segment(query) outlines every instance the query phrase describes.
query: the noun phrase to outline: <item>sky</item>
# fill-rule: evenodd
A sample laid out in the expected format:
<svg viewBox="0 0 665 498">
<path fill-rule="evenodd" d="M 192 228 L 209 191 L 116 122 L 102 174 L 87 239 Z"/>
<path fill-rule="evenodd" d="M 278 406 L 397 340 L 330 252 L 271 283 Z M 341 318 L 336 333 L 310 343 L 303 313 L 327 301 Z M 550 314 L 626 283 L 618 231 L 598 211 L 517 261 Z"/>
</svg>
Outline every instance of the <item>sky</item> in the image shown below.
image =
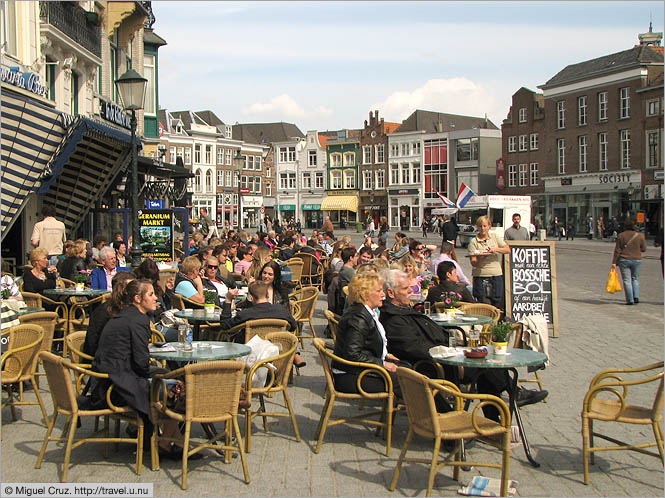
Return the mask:
<svg viewBox="0 0 665 498">
<path fill-rule="evenodd" d="M 296 124 L 302 132 L 360 128 L 374 109 L 388 122 L 401 122 L 417 109 L 484 117 L 500 127 L 509 110 L 512 95 L 522 86 L 534 91 L 567 65 L 632 48 L 638 41 L 638 33 L 647 32 L 651 18 L 654 31 L 663 32 L 664 2 L 608 1 L 582 2 L 418 2 L 404 1 L 378 2 L 299 2 L 152 1 L 156 22 L 152 29 L 169 43 L 159 49 L 159 79 L 160 107 L 170 110 L 212 110 L 225 124 L 287 121 Z"/>
</svg>

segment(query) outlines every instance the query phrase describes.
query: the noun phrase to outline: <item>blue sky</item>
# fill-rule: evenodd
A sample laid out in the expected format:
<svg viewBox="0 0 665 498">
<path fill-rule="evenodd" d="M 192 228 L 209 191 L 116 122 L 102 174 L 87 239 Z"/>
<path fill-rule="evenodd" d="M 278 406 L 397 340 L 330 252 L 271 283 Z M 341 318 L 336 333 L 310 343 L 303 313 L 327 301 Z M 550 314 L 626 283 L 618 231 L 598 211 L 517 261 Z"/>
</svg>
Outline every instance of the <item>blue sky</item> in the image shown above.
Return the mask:
<svg viewBox="0 0 665 498">
<path fill-rule="evenodd" d="M 567 65 L 631 48 L 653 20 L 654 31 L 663 32 L 664 2 L 333 2 L 175 2 L 154 1 L 152 5 L 157 20 L 153 29 L 169 43 L 160 49 L 160 107 L 172 110 L 213 110 L 225 123 L 286 121 L 295 123 L 303 131 L 361 127 L 370 110 L 378 109 L 385 121 L 400 122 L 417 108 L 436 111 L 477 116 L 487 115 L 498 127 L 507 114 L 512 94 L 522 86 L 535 90 Z"/>
</svg>

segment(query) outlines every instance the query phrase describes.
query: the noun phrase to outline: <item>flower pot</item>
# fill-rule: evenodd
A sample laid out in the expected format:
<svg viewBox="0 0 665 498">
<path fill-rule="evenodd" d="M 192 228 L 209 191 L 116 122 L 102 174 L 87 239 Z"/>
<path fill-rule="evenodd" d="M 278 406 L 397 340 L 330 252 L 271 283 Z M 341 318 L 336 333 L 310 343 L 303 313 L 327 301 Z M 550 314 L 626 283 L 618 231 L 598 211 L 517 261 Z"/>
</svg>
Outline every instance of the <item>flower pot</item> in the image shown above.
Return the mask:
<svg viewBox="0 0 665 498">
<path fill-rule="evenodd" d="M 215 311 L 215 305 L 213 304 L 209 304 L 205 303 L 204 306 L 205 313 L 209 314 L 213 314 Z"/>
<path fill-rule="evenodd" d="M 494 354 L 499 355 L 503 355 L 507 354 L 508 343 L 506 342 L 495 342 L 493 340 L 491 344 L 494 346 Z"/>
<path fill-rule="evenodd" d="M 85 283 L 77 283 L 79 282 L 75 283 L 75 289 L 77 292 L 85 290 L 84 289 Z"/>
<path fill-rule="evenodd" d="M 452 307 L 450 308 L 445 308 L 444 310 L 445 312 L 453 315 L 456 314 L 457 310 L 457 308 Z"/>
</svg>

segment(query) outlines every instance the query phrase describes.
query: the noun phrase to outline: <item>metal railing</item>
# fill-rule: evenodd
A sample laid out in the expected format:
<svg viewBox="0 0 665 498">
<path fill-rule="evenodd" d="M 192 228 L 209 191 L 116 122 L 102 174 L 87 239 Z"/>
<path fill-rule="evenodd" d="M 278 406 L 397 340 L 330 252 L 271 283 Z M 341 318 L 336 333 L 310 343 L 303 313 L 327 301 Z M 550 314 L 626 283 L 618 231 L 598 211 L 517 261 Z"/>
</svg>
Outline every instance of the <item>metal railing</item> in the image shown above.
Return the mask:
<svg viewBox="0 0 665 498">
<path fill-rule="evenodd" d="M 40 21 L 56 28 L 75 42 L 95 55 L 101 58 L 101 29 L 99 25 L 97 14 L 93 12 L 87 12 L 74 2 L 64 2 L 40 1 Z"/>
</svg>

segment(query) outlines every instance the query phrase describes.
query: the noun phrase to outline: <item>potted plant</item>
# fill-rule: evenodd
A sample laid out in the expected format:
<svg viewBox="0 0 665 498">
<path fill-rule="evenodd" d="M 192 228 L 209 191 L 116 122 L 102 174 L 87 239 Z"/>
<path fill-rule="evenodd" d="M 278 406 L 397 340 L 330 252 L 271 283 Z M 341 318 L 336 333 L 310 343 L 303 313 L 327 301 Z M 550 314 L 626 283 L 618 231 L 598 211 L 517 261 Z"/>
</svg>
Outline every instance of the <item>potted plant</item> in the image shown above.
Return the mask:
<svg viewBox="0 0 665 498">
<path fill-rule="evenodd" d="M 75 276 L 74 278 L 75 282 L 75 287 L 76 291 L 82 291 L 87 283 L 89 278 L 89 274 L 88 271 L 84 270 L 80 270 Z"/>
<path fill-rule="evenodd" d="M 422 296 L 426 299 L 428 294 L 428 290 L 431 285 L 431 277 L 426 277 L 420 276 L 419 275 L 418 280 L 420 284 Z"/>
<path fill-rule="evenodd" d="M 441 300 L 444 304 L 445 311 L 450 313 L 454 313 L 458 310 L 456 308 L 458 301 L 459 303 L 462 297 L 461 294 L 454 291 L 448 291 L 441 294 Z"/>
<path fill-rule="evenodd" d="M 214 313 L 215 309 L 215 303 L 217 295 L 216 291 L 209 289 L 205 289 L 203 292 L 205 300 L 204 307 L 206 313 Z"/>
<path fill-rule="evenodd" d="M 507 349 L 508 345 L 507 340 L 512 331 L 512 324 L 505 322 L 499 322 L 491 327 L 490 330 L 492 337 L 492 344 L 494 347 L 494 354 L 507 354 Z"/>
</svg>

